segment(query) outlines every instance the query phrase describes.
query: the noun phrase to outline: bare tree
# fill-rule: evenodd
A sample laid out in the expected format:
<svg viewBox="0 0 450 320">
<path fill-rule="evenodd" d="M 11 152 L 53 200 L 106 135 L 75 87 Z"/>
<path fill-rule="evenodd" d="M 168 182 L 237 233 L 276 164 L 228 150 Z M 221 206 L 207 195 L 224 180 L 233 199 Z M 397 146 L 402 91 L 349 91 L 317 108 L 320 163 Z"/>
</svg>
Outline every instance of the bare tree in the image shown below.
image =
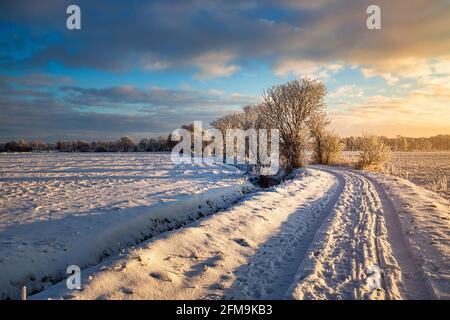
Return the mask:
<svg viewBox="0 0 450 320">
<path fill-rule="evenodd" d="M 89 143 L 85 141 L 80 140 L 76 142 L 76 151 L 79 152 L 89 152 L 90 150 L 90 145 Z"/>
<path fill-rule="evenodd" d="M 110 143 L 106 141 L 97 141 L 95 144 L 95 148 L 94 146 L 93 151 L 98 152 L 106 152 L 110 151 L 110 147 L 109 145 Z"/>
<path fill-rule="evenodd" d="M 322 144 L 323 146 L 322 151 L 323 149 L 322 158 L 322 164 L 331 164 L 339 159 L 345 146 L 345 145 L 342 141 L 340 136 L 332 132 L 327 131 L 324 136 Z"/>
<path fill-rule="evenodd" d="M 241 124 L 241 128 L 245 130 L 252 128 L 257 130 L 263 128 L 262 105 L 260 104 L 258 105 L 247 105 L 243 107 L 243 112 L 240 118 Z"/>
<path fill-rule="evenodd" d="M 5 151 L 16 152 L 30 152 L 32 151 L 32 147 L 24 140 L 20 139 L 22 140 L 16 141 L 11 141 L 6 143 L 4 147 L 7 150 Z"/>
<path fill-rule="evenodd" d="M 272 129 L 278 129 L 280 133 L 280 152 L 283 157 L 287 171 L 291 171 L 294 168 L 303 166 L 308 142 L 308 121 L 317 114 L 322 112 L 325 106 L 324 98 L 327 92 L 326 86 L 322 82 L 308 78 L 303 78 L 299 80 L 294 80 L 282 85 L 275 86 L 265 91 L 263 95 L 264 103 L 261 110 L 265 125 Z"/>
<path fill-rule="evenodd" d="M 242 115 L 238 112 L 232 112 L 234 113 L 227 114 L 215 120 L 210 123 L 213 128 L 217 129 L 221 132 L 224 137 L 226 136 L 226 130 L 229 129 L 243 128 L 242 125 Z"/>
<path fill-rule="evenodd" d="M 118 151 L 126 152 L 133 151 L 136 147 L 136 145 L 132 138 L 128 137 L 124 136 L 126 137 L 122 137 L 116 142 L 118 149 Z"/>
<path fill-rule="evenodd" d="M 312 139 L 313 151 L 313 160 L 320 164 L 324 164 L 325 160 L 325 137 L 327 134 L 326 127 L 330 122 L 325 112 L 321 112 L 310 118 L 309 125 L 310 130 Z"/>
<path fill-rule="evenodd" d="M 336 134 L 327 130 L 326 127 L 330 122 L 326 114 L 323 112 L 317 114 L 310 119 L 309 124 L 312 140 L 313 154 L 313 161 L 320 164 L 329 164 L 334 161 L 338 159 L 345 146 L 340 137 Z"/>
<path fill-rule="evenodd" d="M 48 145 L 47 144 L 40 140 L 35 140 L 29 143 L 29 144 L 33 151 L 45 151 L 48 147 Z"/>
</svg>

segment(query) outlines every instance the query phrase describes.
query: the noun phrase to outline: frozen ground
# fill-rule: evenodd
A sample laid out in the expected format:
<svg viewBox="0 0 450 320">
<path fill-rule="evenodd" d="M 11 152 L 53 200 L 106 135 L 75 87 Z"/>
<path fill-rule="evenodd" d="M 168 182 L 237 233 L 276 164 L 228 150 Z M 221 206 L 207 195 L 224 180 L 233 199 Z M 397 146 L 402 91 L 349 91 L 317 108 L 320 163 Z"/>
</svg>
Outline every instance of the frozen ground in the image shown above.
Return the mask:
<svg viewBox="0 0 450 320">
<path fill-rule="evenodd" d="M 131 153 L 127 154 L 91 154 L 43 153 L 39 154 L 0 154 L 0 297 L 18 297 L 19 288 L 26 284 L 30 293 L 40 290 L 62 279 L 66 267 L 71 264 L 87 267 L 124 248 L 133 245 L 165 230 L 173 228 L 231 205 L 253 187 L 243 179 L 243 173 L 233 167 L 221 165 L 173 165 L 168 154 Z"/>
<path fill-rule="evenodd" d="M 393 155 L 392 159 L 385 167 L 385 173 L 407 179 L 418 185 L 435 192 L 446 198 L 448 200 L 450 200 L 450 152 L 418 152 L 414 153 L 402 152 L 398 152 Z"/>
<path fill-rule="evenodd" d="M 448 201 L 405 180 L 382 175 L 365 174 L 347 169 L 326 167 L 313 167 L 299 172 L 296 178 L 272 189 L 255 193 L 230 208 L 173 231 L 166 232 L 110 258 L 99 264 L 83 271 L 83 291 L 68 291 L 63 281 L 31 298 L 38 299 L 241 299 L 450 299 L 450 242 L 449 205 Z"/>
</svg>

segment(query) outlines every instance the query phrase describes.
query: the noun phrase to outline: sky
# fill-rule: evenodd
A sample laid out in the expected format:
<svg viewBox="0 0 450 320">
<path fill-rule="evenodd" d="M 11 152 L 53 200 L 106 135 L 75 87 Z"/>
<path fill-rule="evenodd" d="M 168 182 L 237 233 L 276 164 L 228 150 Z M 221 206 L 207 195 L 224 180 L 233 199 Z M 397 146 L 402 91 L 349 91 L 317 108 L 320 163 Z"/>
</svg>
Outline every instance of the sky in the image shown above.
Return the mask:
<svg viewBox="0 0 450 320">
<path fill-rule="evenodd" d="M 398 0 L 394 1 L 336 0 L 297 1 L 293 0 L 231 0 L 87 1 L 75 0 L 41 1 L 3 0 L 0 4 L 0 141 L 17 139 L 54 141 L 60 139 L 113 139 L 126 135 L 137 138 L 165 135 L 184 124 L 202 120 L 206 127 L 211 120 L 249 104 L 259 103 L 264 89 L 304 76 L 316 78 L 326 83 L 328 90 L 326 101 L 332 129 L 343 136 L 361 135 L 364 131 L 386 136 L 401 135 L 415 137 L 450 133 L 450 0 Z M 66 26 L 66 9 L 72 3 L 81 8 L 81 30 L 69 30 Z M 376 3 L 381 9 L 381 30 L 369 30 L 366 25 L 367 7 Z"/>
</svg>

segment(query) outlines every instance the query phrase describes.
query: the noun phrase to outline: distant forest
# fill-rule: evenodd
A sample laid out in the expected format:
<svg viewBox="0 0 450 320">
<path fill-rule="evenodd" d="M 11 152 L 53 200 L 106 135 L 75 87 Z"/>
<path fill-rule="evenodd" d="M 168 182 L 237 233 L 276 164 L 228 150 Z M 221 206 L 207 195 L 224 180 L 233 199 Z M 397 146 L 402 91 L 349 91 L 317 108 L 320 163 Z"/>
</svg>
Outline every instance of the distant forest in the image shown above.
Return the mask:
<svg viewBox="0 0 450 320">
<path fill-rule="evenodd" d="M 98 141 L 90 142 L 78 140 L 79 141 L 59 141 L 55 143 L 46 143 L 42 141 L 34 141 L 28 142 L 23 140 L 11 141 L 6 143 L 0 144 L 0 152 L 30 152 L 35 151 L 39 152 L 48 151 L 73 152 L 169 152 L 177 142 L 171 141 L 170 135 L 166 137 L 150 138 L 141 139 L 138 143 L 129 137 L 122 137 L 115 141 Z M 438 135 L 427 138 L 412 138 L 400 136 L 393 138 L 381 137 L 384 142 L 394 151 L 450 151 L 450 135 Z M 346 151 L 358 151 L 361 137 L 351 137 L 342 138 Z M 190 127 L 186 124 L 185 128 Z"/>
<path fill-rule="evenodd" d="M 89 142 L 80 140 L 76 141 L 59 141 L 55 143 L 46 143 L 42 141 L 34 141 L 28 142 L 23 140 L 15 141 L 11 141 L 4 144 L 0 144 L 0 152 L 30 152 L 34 151 L 38 152 L 47 151 L 74 152 L 158 152 L 171 151 L 173 147 L 177 142 L 170 141 L 170 136 L 166 138 L 161 136 L 158 138 L 141 139 L 139 143 L 136 143 L 131 137 L 122 137 L 115 141 L 97 141 Z"/>
<path fill-rule="evenodd" d="M 390 147 L 392 151 L 450 151 L 450 135 L 437 135 L 432 137 L 426 138 L 412 138 L 408 137 L 398 136 L 394 138 L 389 138 L 381 136 L 381 139 Z M 345 145 L 345 151 L 357 151 L 359 147 L 359 141 L 362 137 L 355 137 L 351 136 L 353 137 L 342 138 Z"/>
</svg>

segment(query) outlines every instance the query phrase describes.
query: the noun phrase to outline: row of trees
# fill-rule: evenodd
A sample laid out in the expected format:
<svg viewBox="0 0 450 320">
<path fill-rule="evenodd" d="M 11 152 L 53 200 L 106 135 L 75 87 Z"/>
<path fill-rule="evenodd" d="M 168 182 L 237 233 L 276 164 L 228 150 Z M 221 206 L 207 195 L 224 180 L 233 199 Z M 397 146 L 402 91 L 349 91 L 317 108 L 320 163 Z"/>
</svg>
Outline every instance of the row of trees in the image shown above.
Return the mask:
<svg viewBox="0 0 450 320">
<path fill-rule="evenodd" d="M 313 162 L 321 164 L 329 164 L 339 159 L 343 149 L 359 151 L 359 156 L 356 166 L 362 169 L 377 168 L 390 159 L 392 150 L 397 151 L 437 151 L 450 150 L 450 135 L 441 135 L 429 138 L 407 138 L 399 136 L 395 138 L 389 138 L 366 134 L 360 137 L 341 138 L 333 132 L 327 129 L 330 120 L 325 112 L 324 98 L 328 90 L 322 82 L 306 78 L 271 87 L 263 93 L 263 102 L 258 105 L 244 107 L 242 111 L 228 114 L 212 122 L 212 126 L 221 131 L 224 137 L 226 129 L 240 128 L 245 130 L 250 128 L 257 129 L 278 129 L 280 134 L 280 151 L 281 163 L 287 172 L 298 167 L 302 167 L 307 159 L 307 153 L 311 153 Z"/>
<path fill-rule="evenodd" d="M 171 151 L 175 143 L 170 141 L 170 136 L 166 138 L 162 136 L 158 138 L 141 139 L 138 144 L 131 137 L 122 137 L 115 141 L 97 141 L 89 142 L 80 140 L 76 141 L 59 141 L 55 143 L 47 143 L 40 141 L 27 142 L 23 140 L 15 141 L 11 141 L 4 144 L 0 144 L 0 152 L 16 152 L 47 151 L 74 152 L 132 152 L 136 151 L 145 152 L 158 152 Z"/>
<path fill-rule="evenodd" d="M 338 136 L 326 128 L 329 122 L 325 110 L 324 98 L 327 93 L 327 88 L 322 82 L 308 78 L 298 79 L 280 85 L 274 86 L 263 92 L 263 102 L 258 105 L 244 107 L 242 111 L 231 113 L 217 119 L 210 124 L 221 132 L 224 137 L 227 129 L 233 129 L 238 128 L 246 130 L 251 128 L 257 131 L 263 129 L 279 129 L 280 143 L 279 147 L 281 164 L 289 173 L 293 169 L 304 165 L 307 159 L 307 152 L 312 149 L 314 160 L 318 163 L 327 164 L 335 159 L 343 149 L 344 145 Z"/>
<path fill-rule="evenodd" d="M 130 137 L 123 137 L 116 141 L 96 141 L 92 142 L 80 141 L 59 141 L 55 143 L 47 143 L 39 140 L 28 142 L 21 140 L 8 142 L 0 145 L 0 152 L 20 152 L 43 151 L 82 152 L 109 152 L 140 151 L 155 152 L 170 151 L 175 143 L 170 141 L 170 134 L 167 138 L 162 136 L 155 138 L 145 138 L 136 143 Z M 416 151 L 450 151 L 450 135 L 438 135 L 427 138 L 413 138 L 398 136 L 394 138 L 390 138 L 381 136 L 380 139 L 394 151 L 403 151 L 407 152 Z M 261 120 L 257 115 L 259 107 L 251 106 L 245 106 L 242 112 L 237 112 L 227 115 L 212 122 L 213 127 L 220 129 L 225 137 L 225 128 L 232 127 L 246 129 L 263 125 L 256 123 Z M 311 129 L 315 134 L 317 148 L 328 149 L 327 145 L 322 146 L 320 142 L 324 140 L 337 146 L 337 140 L 343 144 L 343 150 L 348 151 L 360 151 L 363 137 L 346 137 L 342 139 L 335 135 L 326 139 L 322 136 L 331 134 L 322 130 L 330 120 L 323 116 L 315 118 L 316 122 L 311 122 Z M 320 162 L 327 162 L 326 159 L 332 157 L 332 154 L 327 154 L 323 160 L 317 159 Z M 181 127 L 191 130 L 192 125 L 185 125 Z"/>
<path fill-rule="evenodd" d="M 425 138 L 414 138 L 399 136 L 393 138 L 383 137 L 379 137 L 394 151 L 403 151 L 407 152 L 416 151 L 450 151 L 450 135 L 438 135 L 433 137 Z M 358 151 L 361 143 L 361 137 L 355 137 L 351 137 L 343 138 L 345 145 L 345 150 L 352 151 Z"/>
</svg>

